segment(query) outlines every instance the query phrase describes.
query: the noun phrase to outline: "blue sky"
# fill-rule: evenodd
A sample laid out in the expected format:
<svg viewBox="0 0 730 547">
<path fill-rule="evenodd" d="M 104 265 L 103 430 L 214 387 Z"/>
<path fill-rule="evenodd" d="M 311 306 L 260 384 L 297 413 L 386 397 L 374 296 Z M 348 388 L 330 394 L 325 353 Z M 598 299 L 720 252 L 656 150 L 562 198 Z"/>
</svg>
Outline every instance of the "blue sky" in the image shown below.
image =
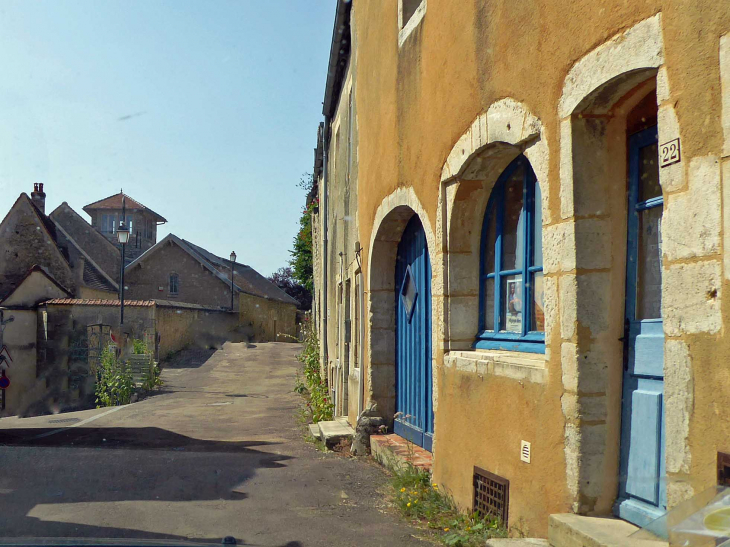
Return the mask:
<svg viewBox="0 0 730 547">
<path fill-rule="evenodd" d="M 334 2 L 323 0 L 219 0 L 53 1 L 1 0 L 0 5 L 0 219 L 22 191 L 29 194 L 35 181 L 45 183 L 47 213 L 65 200 L 88 220 L 82 206 L 123 190 L 169 220 L 160 229 L 158 239 L 171 232 L 225 257 L 234 249 L 240 260 L 266 275 L 287 264 L 305 195 L 296 185 L 303 172 L 311 172 L 334 17 Z"/>
</svg>

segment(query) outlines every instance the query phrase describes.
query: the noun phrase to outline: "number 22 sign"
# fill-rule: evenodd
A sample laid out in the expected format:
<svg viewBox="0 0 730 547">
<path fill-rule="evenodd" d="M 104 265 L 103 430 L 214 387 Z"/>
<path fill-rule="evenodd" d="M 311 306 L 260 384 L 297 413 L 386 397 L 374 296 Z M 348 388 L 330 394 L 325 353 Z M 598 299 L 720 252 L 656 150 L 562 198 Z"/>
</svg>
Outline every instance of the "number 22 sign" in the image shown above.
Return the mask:
<svg viewBox="0 0 730 547">
<path fill-rule="evenodd" d="M 659 163 L 662 168 L 679 162 L 681 161 L 680 148 L 680 143 L 679 138 L 677 138 L 660 145 L 659 150 Z"/>
</svg>

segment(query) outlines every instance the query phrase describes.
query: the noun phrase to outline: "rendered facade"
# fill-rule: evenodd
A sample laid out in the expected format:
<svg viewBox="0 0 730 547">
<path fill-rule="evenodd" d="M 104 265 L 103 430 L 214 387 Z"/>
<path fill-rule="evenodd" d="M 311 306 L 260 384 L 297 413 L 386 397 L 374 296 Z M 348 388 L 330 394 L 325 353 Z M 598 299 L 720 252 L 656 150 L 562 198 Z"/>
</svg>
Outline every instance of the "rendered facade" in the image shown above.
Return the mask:
<svg viewBox="0 0 730 547">
<path fill-rule="evenodd" d="M 473 508 L 475 467 L 509 480 L 509 527 L 527 535 L 547 537 L 550 514 L 613 515 L 640 526 L 718 482 L 718 454 L 730 452 L 730 404 L 728 314 L 724 301 L 730 270 L 730 4 L 711 2 L 511 2 L 496 0 L 363 1 L 338 3 L 324 109 L 325 121 L 316 162 L 315 313 L 331 388 L 341 393 L 337 412 L 354 423 L 363 407 L 373 401 L 396 433 L 433 452 L 433 477 L 466 510 Z M 346 186 L 337 163 L 350 156 L 357 173 Z M 344 141 L 342 128 L 349 119 L 354 131 Z"/>
</svg>

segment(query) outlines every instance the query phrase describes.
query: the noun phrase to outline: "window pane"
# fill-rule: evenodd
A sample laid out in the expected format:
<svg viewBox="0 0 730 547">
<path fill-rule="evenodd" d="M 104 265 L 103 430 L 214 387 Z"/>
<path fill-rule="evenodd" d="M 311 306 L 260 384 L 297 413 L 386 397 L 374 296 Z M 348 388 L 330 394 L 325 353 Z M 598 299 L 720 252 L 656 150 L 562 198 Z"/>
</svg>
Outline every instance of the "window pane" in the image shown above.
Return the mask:
<svg viewBox="0 0 730 547">
<path fill-rule="evenodd" d="M 496 225 L 496 213 L 494 201 L 492 202 L 486 213 L 488 223 L 487 227 L 486 240 L 484 250 L 484 273 L 494 273 L 495 255 Z"/>
<path fill-rule="evenodd" d="M 533 239 L 533 259 L 532 266 L 543 266 L 542 257 L 542 213 L 541 192 L 539 184 L 536 180 L 534 188 Z"/>
<path fill-rule="evenodd" d="M 492 278 L 485 280 L 484 291 L 484 324 L 483 326 L 484 330 L 494 330 L 494 308 L 495 304 L 494 299 L 494 286 L 495 280 Z"/>
<path fill-rule="evenodd" d="M 657 143 L 644 147 L 639 150 L 639 203 L 652 198 L 662 196 L 661 187 L 659 181 L 658 156 L 658 152 Z"/>
<path fill-rule="evenodd" d="M 532 299 L 531 322 L 530 329 L 531 331 L 544 332 L 544 297 L 543 274 L 542 272 L 535 272 L 532 276 Z"/>
<path fill-rule="evenodd" d="M 502 278 L 502 319 L 504 331 L 522 333 L 522 312 L 523 308 L 522 297 L 522 275 L 514 275 L 512 276 L 506 276 Z"/>
<path fill-rule="evenodd" d="M 519 166 L 506 183 L 504 191 L 504 219 L 502 235 L 503 245 L 503 257 L 501 271 L 507 270 L 520 269 L 523 263 L 524 251 L 523 247 L 524 223 L 523 194 L 523 184 L 524 168 Z"/>
<path fill-rule="evenodd" d="M 638 246 L 636 319 L 661 318 L 661 223 L 662 207 L 656 207 L 639 212 L 639 237 Z"/>
</svg>

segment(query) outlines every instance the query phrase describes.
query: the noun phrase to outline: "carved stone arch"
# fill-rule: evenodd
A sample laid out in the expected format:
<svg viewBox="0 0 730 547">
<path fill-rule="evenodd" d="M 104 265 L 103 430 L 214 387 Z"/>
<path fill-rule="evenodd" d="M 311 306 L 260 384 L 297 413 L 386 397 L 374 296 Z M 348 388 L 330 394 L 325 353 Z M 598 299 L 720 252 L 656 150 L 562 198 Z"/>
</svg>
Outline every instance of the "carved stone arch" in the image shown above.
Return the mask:
<svg viewBox="0 0 730 547">
<path fill-rule="evenodd" d="M 560 342 L 563 386 L 567 488 L 574 501 L 573 510 L 580 513 L 606 514 L 611 512 L 618 488 L 623 348 L 622 344 L 626 266 L 626 186 L 627 114 L 643 99 L 653 93 L 657 95 L 660 142 L 667 125 L 662 121 L 665 114 L 674 119 L 672 131 L 678 130 L 673 110 L 666 104 L 668 97 L 660 12 L 615 36 L 580 58 L 566 76 L 558 109 L 560 120 L 560 219 L 546 230 L 545 239 L 552 242 L 553 260 L 546 258 L 545 273 L 554 276 L 560 285 Z M 594 424 L 581 420 L 590 409 L 602 409 L 592 413 Z M 663 187 L 672 173 L 665 169 L 659 175 Z"/>
<path fill-rule="evenodd" d="M 478 326 L 480 237 L 483 219 L 492 189 L 503 170 L 520 154 L 526 155 L 541 185 L 543 222 L 549 222 L 547 173 L 548 169 L 548 148 L 541 122 L 524 104 L 508 97 L 494 103 L 474 121 L 452 148 L 442 169 L 442 186 L 438 208 L 437 236 L 444 250 L 443 269 L 444 318 L 442 335 L 444 351 L 471 348 Z"/>
<path fill-rule="evenodd" d="M 441 308 L 440 285 L 441 272 L 439 268 L 440 257 L 429 218 L 412 188 L 400 188 L 382 200 L 375 214 L 369 249 L 368 266 L 368 300 L 369 306 L 367 343 L 370 359 L 368 371 L 368 397 L 370 401 L 377 403 L 379 412 L 390 426 L 395 412 L 395 271 L 398 245 L 408 222 L 415 215 L 419 217 L 425 233 L 432 267 L 432 348 L 434 411 L 436 407 L 436 370 L 434 358 L 438 350 L 437 338 L 438 318 L 437 310 Z"/>
</svg>

